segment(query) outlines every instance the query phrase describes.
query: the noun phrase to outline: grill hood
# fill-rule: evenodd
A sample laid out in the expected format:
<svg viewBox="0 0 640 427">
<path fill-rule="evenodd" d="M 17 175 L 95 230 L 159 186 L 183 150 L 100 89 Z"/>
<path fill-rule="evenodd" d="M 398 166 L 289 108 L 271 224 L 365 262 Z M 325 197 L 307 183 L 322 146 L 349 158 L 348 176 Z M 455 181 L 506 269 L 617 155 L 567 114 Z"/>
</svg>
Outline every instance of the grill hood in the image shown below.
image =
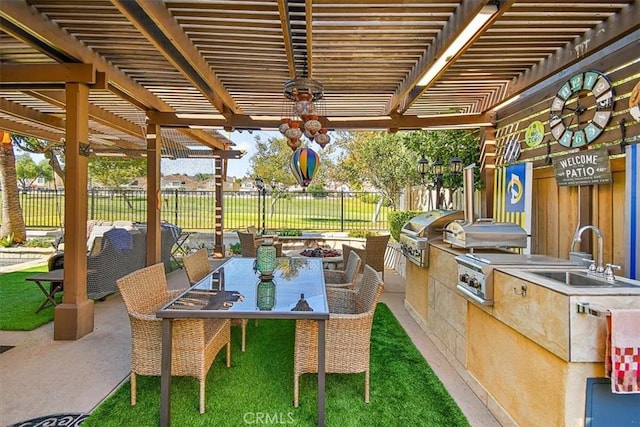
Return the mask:
<svg viewBox="0 0 640 427">
<path fill-rule="evenodd" d="M 510 223 L 497 223 L 490 219 L 481 219 L 473 223 L 468 224 L 457 222 L 452 222 L 446 226 L 442 240 L 453 245 L 468 248 L 525 248 L 527 245 L 527 236 L 526 231 L 516 224 Z"/>
<path fill-rule="evenodd" d="M 428 266 L 428 245 L 429 241 L 442 236 L 442 231 L 445 225 L 452 221 L 463 218 L 463 212 L 458 210 L 446 210 L 440 209 L 426 212 L 418 215 L 404 224 L 400 234 L 400 244 L 402 252 L 408 260 L 422 267 Z"/>
<path fill-rule="evenodd" d="M 473 176 L 475 163 L 464 168 L 464 193 L 465 197 L 464 210 L 464 220 L 452 221 L 445 228 L 443 232 L 443 241 L 452 245 L 464 248 L 527 248 L 527 232 L 517 224 L 504 222 L 499 223 L 487 218 L 474 220 L 473 191 Z"/>
<path fill-rule="evenodd" d="M 413 237 L 422 237 L 422 238 L 439 236 L 445 225 L 454 220 L 461 219 L 463 218 L 463 212 L 458 210 L 446 210 L 440 209 L 426 212 L 418 215 L 405 223 L 401 231 L 402 234 Z"/>
</svg>

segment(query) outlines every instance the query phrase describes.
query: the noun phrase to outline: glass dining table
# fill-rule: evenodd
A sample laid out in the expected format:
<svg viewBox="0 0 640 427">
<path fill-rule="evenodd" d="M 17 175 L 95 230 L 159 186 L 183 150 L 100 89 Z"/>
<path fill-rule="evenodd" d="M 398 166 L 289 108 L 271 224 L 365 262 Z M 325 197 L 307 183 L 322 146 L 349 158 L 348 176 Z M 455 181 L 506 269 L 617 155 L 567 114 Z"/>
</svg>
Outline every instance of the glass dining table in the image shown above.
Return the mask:
<svg viewBox="0 0 640 427">
<path fill-rule="evenodd" d="M 163 306 L 157 313 L 157 317 L 163 319 L 162 330 L 161 394 L 160 426 L 170 426 L 170 409 L 172 320 L 181 318 L 304 319 L 316 320 L 318 324 L 318 391 L 317 426 L 325 426 L 325 321 L 330 317 L 324 281 L 322 260 L 318 258 L 278 258 L 275 270 L 271 276 L 261 276 L 254 269 L 255 258 L 233 257 L 209 274 Z"/>
</svg>

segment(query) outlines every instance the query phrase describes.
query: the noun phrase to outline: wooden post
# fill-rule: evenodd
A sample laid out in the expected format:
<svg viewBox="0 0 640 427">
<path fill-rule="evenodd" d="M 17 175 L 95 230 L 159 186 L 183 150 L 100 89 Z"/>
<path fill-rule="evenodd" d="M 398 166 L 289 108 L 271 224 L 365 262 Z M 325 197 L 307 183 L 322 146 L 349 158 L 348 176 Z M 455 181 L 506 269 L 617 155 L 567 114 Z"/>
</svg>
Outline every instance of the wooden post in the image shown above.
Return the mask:
<svg viewBox="0 0 640 427">
<path fill-rule="evenodd" d="M 162 200 L 161 191 L 161 125 L 148 125 L 147 130 L 147 232 L 147 266 L 161 262 L 161 232 L 160 228 Z"/>
<path fill-rule="evenodd" d="M 54 309 L 54 340 L 76 340 L 94 330 L 94 302 L 87 298 L 87 196 L 88 170 L 88 107 L 89 87 L 84 83 L 66 83 L 66 116 L 65 169 L 65 197 L 64 236 L 65 240 L 64 277 L 64 293 L 62 303 Z"/>
<path fill-rule="evenodd" d="M 221 158 L 214 158 L 215 178 L 215 232 L 214 257 L 225 257 L 225 249 L 223 241 L 224 223 L 224 214 L 223 181 L 224 177 L 223 170 L 223 164 L 224 160 Z"/>
</svg>

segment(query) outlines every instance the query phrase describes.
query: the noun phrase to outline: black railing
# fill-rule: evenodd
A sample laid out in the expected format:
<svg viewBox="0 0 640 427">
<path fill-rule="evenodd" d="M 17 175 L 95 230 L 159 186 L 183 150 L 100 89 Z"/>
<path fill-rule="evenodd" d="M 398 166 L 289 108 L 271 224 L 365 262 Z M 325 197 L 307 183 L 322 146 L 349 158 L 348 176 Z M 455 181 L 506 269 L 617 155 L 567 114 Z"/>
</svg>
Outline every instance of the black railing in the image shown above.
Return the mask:
<svg viewBox="0 0 640 427">
<path fill-rule="evenodd" d="M 320 194 L 305 192 L 268 192 L 265 197 L 264 222 L 267 230 L 293 229 L 315 231 L 388 230 L 388 207 L 382 204 L 380 194 L 369 192 L 334 192 L 326 191 Z M 161 219 L 175 224 L 188 231 L 209 231 L 214 228 L 217 209 L 214 191 L 190 191 L 177 189 L 161 191 Z M 88 193 L 88 219 L 93 220 L 146 222 L 147 194 L 145 190 L 123 189 L 90 189 Z M 58 228 L 64 221 L 64 191 L 33 189 L 21 192 L 20 199 L 26 227 L 31 228 Z M 249 224 L 261 228 L 263 220 L 262 201 L 257 191 L 225 191 L 223 201 L 224 229 L 229 230 L 245 229 Z"/>
</svg>

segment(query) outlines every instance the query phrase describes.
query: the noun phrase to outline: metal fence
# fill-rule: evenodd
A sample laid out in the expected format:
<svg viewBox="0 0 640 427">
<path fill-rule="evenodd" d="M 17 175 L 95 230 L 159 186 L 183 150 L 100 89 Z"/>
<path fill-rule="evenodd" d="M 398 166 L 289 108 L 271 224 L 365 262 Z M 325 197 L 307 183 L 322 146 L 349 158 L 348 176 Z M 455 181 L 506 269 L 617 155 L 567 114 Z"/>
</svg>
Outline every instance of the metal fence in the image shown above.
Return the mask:
<svg viewBox="0 0 640 427">
<path fill-rule="evenodd" d="M 324 192 L 320 194 L 305 192 L 272 192 L 262 195 L 256 191 L 243 191 L 233 192 L 225 191 L 223 196 L 224 228 L 228 230 L 244 229 L 249 225 L 273 231 L 289 229 L 312 231 L 388 230 L 388 207 L 383 205 L 380 193 L 362 192 Z M 209 231 L 214 228 L 217 209 L 214 191 L 187 191 L 179 189 L 162 192 L 161 220 L 173 223 L 188 231 Z M 113 220 L 141 222 L 146 222 L 147 193 L 143 190 L 90 189 L 88 193 L 88 219 Z M 58 228 L 64 221 L 64 191 L 32 189 L 21 193 L 20 198 L 25 223 L 28 228 Z"/>
</svg>

